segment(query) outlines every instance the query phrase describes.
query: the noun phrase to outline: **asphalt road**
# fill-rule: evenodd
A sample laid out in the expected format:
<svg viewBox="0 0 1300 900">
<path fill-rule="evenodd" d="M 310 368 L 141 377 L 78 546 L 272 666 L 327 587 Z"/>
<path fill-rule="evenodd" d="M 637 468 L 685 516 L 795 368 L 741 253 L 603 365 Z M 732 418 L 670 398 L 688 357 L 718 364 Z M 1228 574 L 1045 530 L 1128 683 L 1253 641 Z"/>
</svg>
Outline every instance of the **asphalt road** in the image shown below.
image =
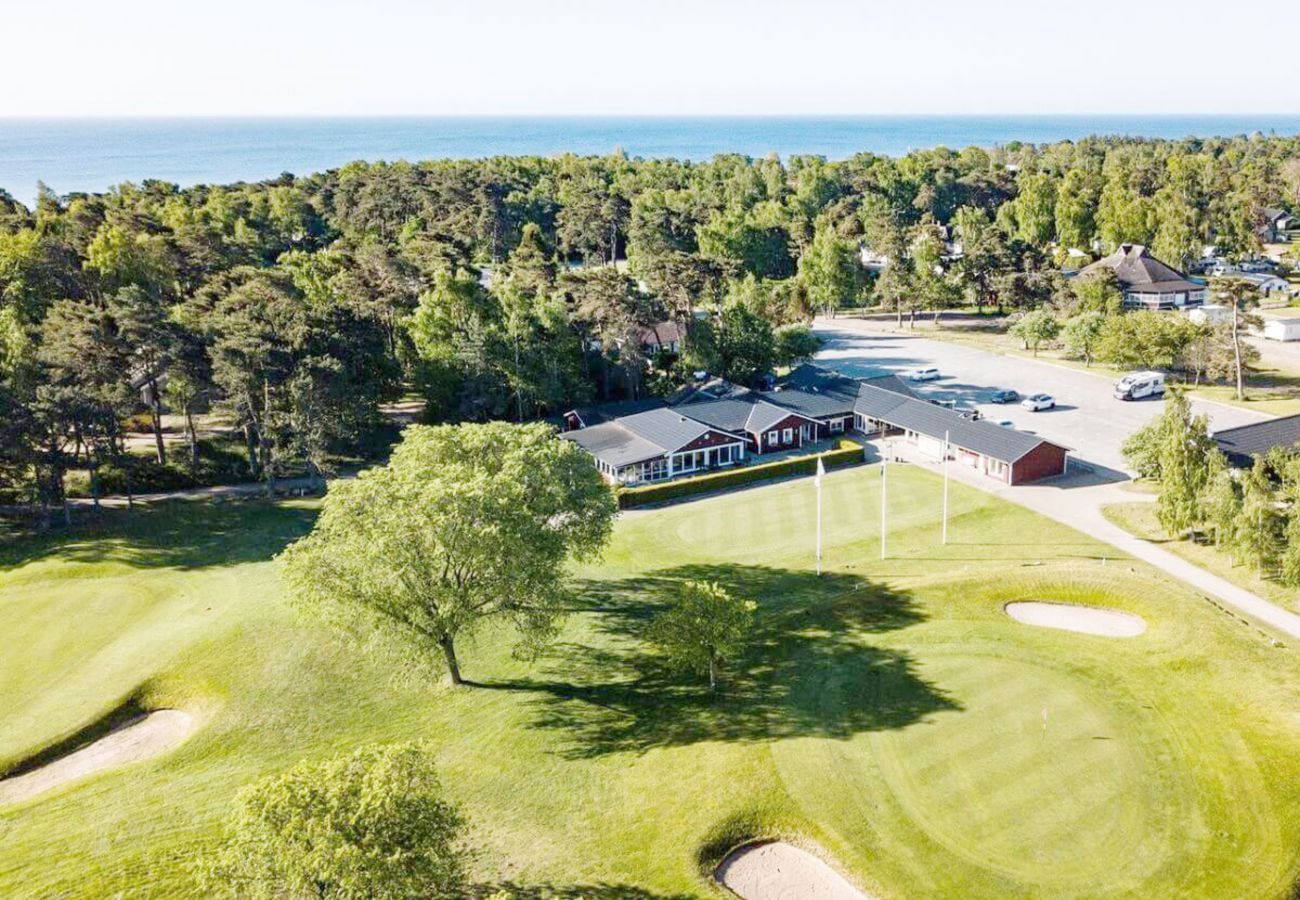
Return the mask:
<svg viewBox="0 0 1300 900">
<path fill-rule="evenodd" d="M 1010 420 L 1017 428 L 1034 432 L 1072 449 L 1077 460 L 1120 472 L 1128 472 L 1119 449 L 1126 437 L 1161 411 L 1163 400 L 1122 401 L 1112 398 L 1112 378 L 1039 361 L 997 354 L 961 344 L 874 330 L 871 322 L 840 320 L 818 320 L 814 329 L 824 342 L 817 363 L 857 377 L 884 372 L 903 374 L 922 366 L 938 367 L 943 377 L 937 381 L 911 385 L 917 393 L 928 398 L 957 400 L 959 408 L 974 408 L 993 421 Z M 1261 421 L 1266 415 L 1223 404 L 1193 401 L 1194 412 L 1208 415 L 1212 431 Z M 1055 396 L 1058 406 L 1053 410 L 1032 413 L 1016 404 L 998 405 L 987 402 L 992 390 L 1009 387 L 1024 395 L 1041 392 Z"/>
</svg>

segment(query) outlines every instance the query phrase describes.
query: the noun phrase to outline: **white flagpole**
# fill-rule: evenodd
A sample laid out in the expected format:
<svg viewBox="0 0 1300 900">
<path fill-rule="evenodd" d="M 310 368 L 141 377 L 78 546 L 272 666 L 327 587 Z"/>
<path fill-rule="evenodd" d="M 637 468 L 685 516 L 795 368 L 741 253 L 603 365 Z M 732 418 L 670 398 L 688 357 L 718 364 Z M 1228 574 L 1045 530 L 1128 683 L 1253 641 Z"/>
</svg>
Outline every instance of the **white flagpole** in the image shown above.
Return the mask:
<svg viewBox="0 0 1300 900">
<path fill-rule="evenodd" d="M 817 516 L 816 529 L 816 574 L 820 577 L 822 560 L 822 479 L 825 472 L 822 460 L 819 456 L 817 464 L 817 472 L 815 480 L 817 494 L 816 507 Z"/>
<path fill-rule="evenodd" d="M 945 431 L 944 447 L 943 484 L 943 509 L 942 532 L 942 544 L 947 545 L 948 529 L 949 485 L 949 432 Z"/>
<path fill-rule="evenodd" d="M 887 486 L 887 466 L 888 462 L 887 451 L 887 441 L 882 441 L 881 482 L 881 560 L 885 559 L 887 554 L 886 519 L 887 504 L 886 500 Z"/>
</svg>

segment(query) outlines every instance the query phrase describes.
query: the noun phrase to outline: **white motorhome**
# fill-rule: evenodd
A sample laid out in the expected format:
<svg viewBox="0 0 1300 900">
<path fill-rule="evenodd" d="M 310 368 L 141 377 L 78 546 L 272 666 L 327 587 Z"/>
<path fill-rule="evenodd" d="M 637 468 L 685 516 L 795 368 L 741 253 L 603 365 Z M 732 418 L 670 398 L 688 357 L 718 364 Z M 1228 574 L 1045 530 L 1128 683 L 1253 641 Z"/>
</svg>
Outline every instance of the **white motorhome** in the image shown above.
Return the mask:
<svg viewBox="0 0 1300 900">
<path fill-rule="evenodd" d="M 1123 400 L 1136 400 L 1151 396 L 1162 396 L 1165 391 L 1165 378 L 1163 373 L 1151 371 L 1126 374 L 1114 387 L 1113 397 Z"/>
</svg>

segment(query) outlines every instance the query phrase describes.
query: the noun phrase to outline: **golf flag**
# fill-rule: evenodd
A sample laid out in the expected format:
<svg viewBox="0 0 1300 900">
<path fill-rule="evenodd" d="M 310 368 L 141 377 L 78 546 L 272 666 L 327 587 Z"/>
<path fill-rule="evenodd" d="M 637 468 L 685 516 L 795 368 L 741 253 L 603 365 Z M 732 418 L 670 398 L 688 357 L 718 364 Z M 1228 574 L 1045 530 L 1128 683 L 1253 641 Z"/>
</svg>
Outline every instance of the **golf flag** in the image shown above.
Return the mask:
<svg viewBox="0 0 1300 900">
<path fill-rule="evenodd" d="M 816 487 L 820 489 L 821 485 L 822 477 L 825 473 L 825 470 L 822 458 L 819 456 L 817 460 L 816 474 L 814 483 Z"/>
</svg>

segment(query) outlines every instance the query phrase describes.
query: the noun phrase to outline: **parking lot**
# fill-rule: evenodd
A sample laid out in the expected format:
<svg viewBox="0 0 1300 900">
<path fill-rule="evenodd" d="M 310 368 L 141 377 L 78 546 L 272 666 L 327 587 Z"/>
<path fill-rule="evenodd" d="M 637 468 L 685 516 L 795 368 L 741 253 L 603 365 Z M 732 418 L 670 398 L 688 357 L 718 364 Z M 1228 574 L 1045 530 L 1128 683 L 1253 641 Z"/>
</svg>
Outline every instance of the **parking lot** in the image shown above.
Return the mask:
<svg viewBox="0 0 1300 900">
<path fill-rule="evenodd" d="M 815 330 L 825 343 L 816 362 L 855 377 L 888 372 L 902 375 L 927 365 L 940 369 L 941 379 L 911 386 L 919 395 L 932 399 L 953 400 L 960 409 L 975 409 L 992 421 L 1009 420 L 1019 429 L 1030 431 L 1073 449 L 1075 458 L 1097 467 L 1126 471 L 1119 448 L 1126 437 L 1161 411 L 1162 401 L 1158 399 L 1125 402 L 1112 398 L 1113 378 L 1025 358 L 999 355 L 965 345 L 872 330 L 871 323 L 851 320 L 818 321 Z M 1209 415 L 1212 431 L 1260 421 L 1265 415 L 1223 404 L 1194 401 L 1194 412 Z M 1042 392 L 1055 396 L 1058 406 L 1050 411 L 1031 412 L 1017 404 L 1000 405 L 987 402 L 994 389 L 1016 389 L 1022 396 Z"/>
</svg>

